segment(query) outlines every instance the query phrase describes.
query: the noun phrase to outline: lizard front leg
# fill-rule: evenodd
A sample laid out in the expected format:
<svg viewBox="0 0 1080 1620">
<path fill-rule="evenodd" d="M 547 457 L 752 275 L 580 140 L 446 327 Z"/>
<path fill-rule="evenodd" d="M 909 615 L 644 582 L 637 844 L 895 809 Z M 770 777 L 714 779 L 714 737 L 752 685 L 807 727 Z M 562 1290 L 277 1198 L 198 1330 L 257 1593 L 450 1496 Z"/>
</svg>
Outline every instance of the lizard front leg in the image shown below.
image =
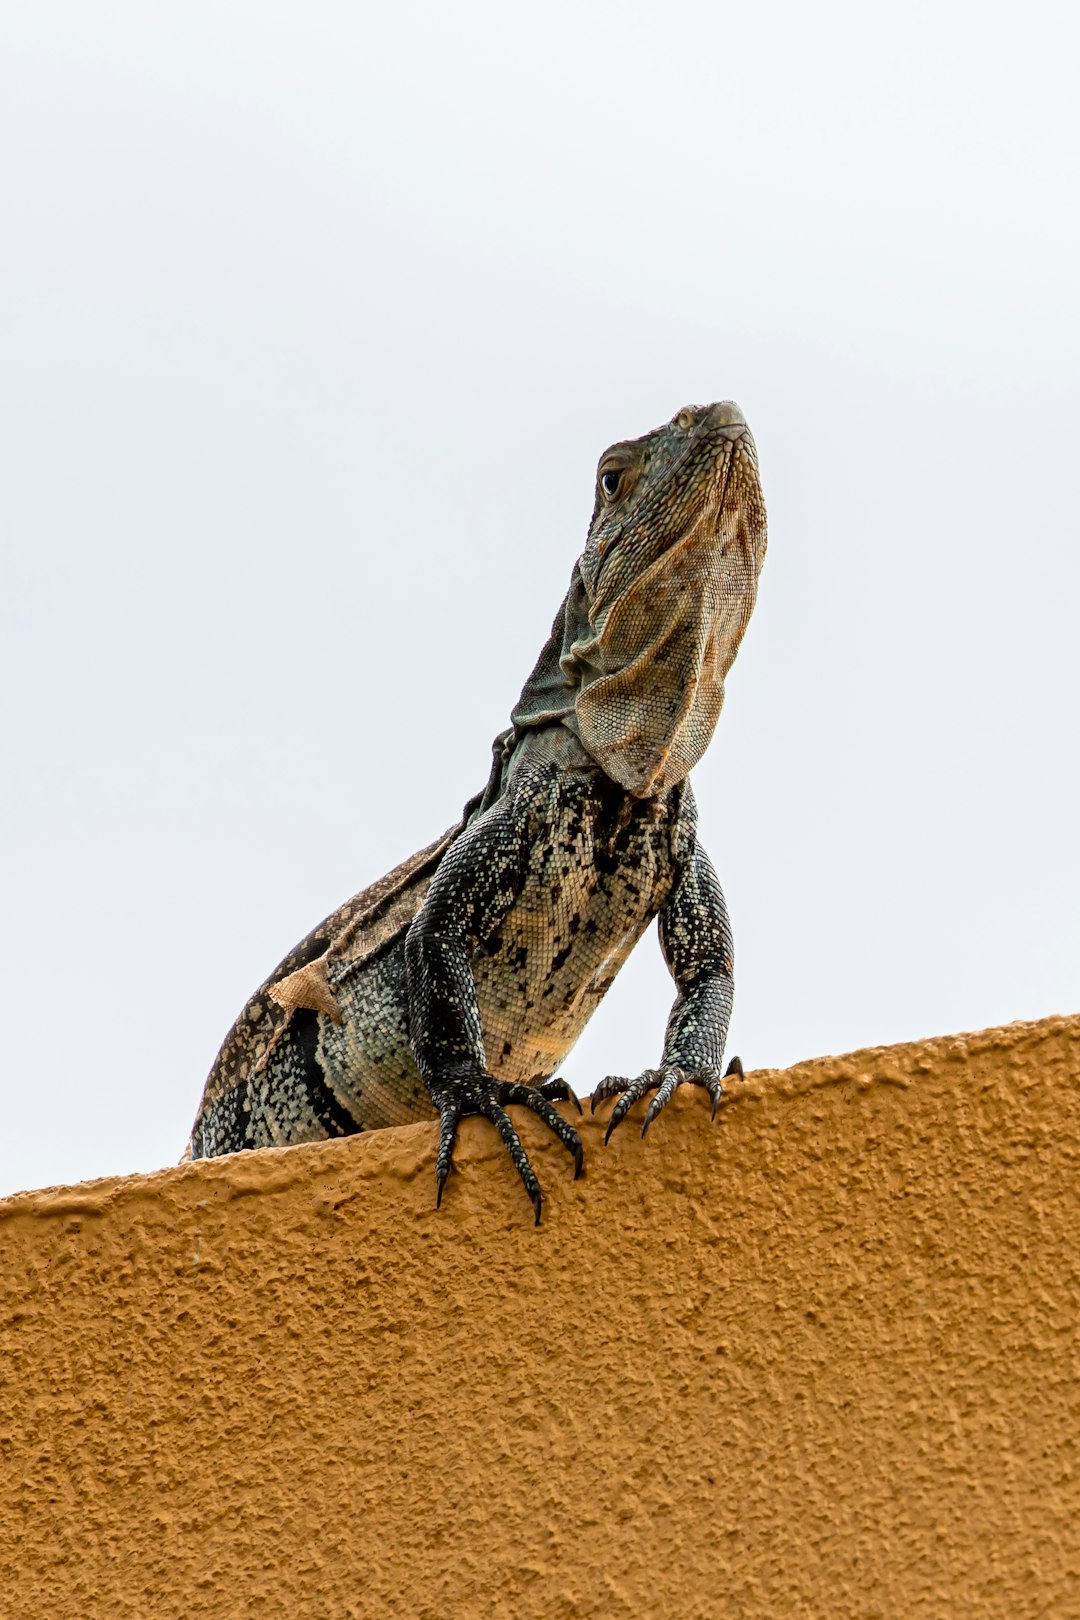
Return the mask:
<svg viewBox="0 0 1080 1620">
<path fill-rule="evenodd" d="M 605 1135 L 605 1143 L 636 1101 L 655 1089 L 641 1129 L 642 1137 L 682 1082 L 703 1087 L 710 1094 L 714 1119 L 726 1074 L 743 1073 L 740 1059 L 734 1058 L 726 1071 L 721 1071 L 733 1000 L 733 939 L 725 898 L 709 857 L 697 843 L 659 916 L 660 945 L 679 992 L 668 1021 L 661 1064 L 633 1079 L 610 1075 L 599 1083 L 592 1095 L 591 1104 L 618 1095 Z"/>
<path fill-rule="evenodd" d="M 572 1099 L 570 1089 L 559 1079 L 538 1087 L 498 1081 L 488 1072 L 480 1016 L 470 962 L 475 946 L 491 937 L 522 891 L 533 833 L 525 788 L 507 793 L 459 837 L 443 859 L 423 905 L 406 936 L 410 1038 L 417 1066 L 440 1116 L 440 1140 L 436 1165 L 438 1206 L 451 1165 L 457 1126 L 465 1115 L 480 1114 L 495 1125 L 532 1201 L 537 1224 L 541 1217 L 542 1191 L 505 1107 L 521 1103 L 540 1116 L 574 1156 L 576 1177 L 582 1170 L 582 1144 L 577 1133 L 553 1106 L 553 1098 Z"/>
</svg>

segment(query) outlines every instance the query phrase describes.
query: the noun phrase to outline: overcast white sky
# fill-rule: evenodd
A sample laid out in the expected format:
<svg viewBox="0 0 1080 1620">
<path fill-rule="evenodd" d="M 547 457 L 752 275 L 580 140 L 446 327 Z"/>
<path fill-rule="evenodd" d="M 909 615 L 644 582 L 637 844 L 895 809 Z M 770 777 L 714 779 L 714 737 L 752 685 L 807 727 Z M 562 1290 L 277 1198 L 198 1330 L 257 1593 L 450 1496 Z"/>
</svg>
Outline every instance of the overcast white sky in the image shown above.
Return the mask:
<svg viewBox="0 0 1080 1620">
<path fill-rule="evenodd" d="M 1078 503 L 1077 23 L 1068 4 L 556 4 L 100 3 L 8 2 L 0 26 L 2 341 L 3 1060 L 0 1192 L 175 1162 L 219 1042 L 252 987 L 322 914 L 444 828 L 486 776 L 490 746 L 539 650 L 585 534 L 598 452 L 696 402 L 737 398 L 758 440 L 772 538 L 756 609 L 711 751 L 695 775 L 704 836 L 730 897 L 738 954 L 733 1048 L 752 1066 L 1080 1008 L 1080 862 L 1077 833 Z M 655 1061 L 672 989 L 650 934 L 565 1069 L 578 1089 Z"/>
</svg>

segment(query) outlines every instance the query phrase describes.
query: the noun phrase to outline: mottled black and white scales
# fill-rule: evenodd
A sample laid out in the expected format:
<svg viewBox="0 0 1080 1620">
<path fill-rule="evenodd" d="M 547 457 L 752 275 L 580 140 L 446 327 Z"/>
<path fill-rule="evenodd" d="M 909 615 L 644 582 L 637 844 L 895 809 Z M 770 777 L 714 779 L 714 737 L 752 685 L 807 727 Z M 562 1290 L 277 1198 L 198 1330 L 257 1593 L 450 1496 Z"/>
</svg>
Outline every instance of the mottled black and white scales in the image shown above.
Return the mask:
<svg viewBox="0 0 1080 1620">
<path fill-rule="evenodd" d="M 664 589 L 693 590 L 701 579 L 672 571 L 680 540 L 713 523 L 719 553 L 726 533 L 745 562 L 734 578 L 744 598 L 751 557 L 751 601 L 764 540 L 752 544 L 760 501 L 753 444 L 736 406 L 687 411 L 646 439 L 615 446 L 601 459 L 590 543 L 600 554 L 649 542 L 615 595 L 639 615 L 643 634 L 630 634 L 631 659 L 603 648 L 605 610 L 600 589 L 573 588 L 508 731 L 497 742 L 490 786 L 445 838 L 336 912 L 279 966 L 241 1014 L 211 1073 L 189 1145 L 193 1157 L 316 1140 L 433 1116 L 442 1119 L 436 1181 L 440 1200 L 460 1117 L 481 1113 L 497 1127 L 540 1218 L 541 1190 L 505 1108 L 520 1103 L 540 1116 L 581 1165 L 581 1138 L 553 1105 L 572 1096 L 556 1071 L 653 917 L 677 991 L 659 1064 L 633 1080 L 610 1076 L 597 1086 L 592 1101 L 619 1094 L 607 1134 L 639 1098 L 655 1089 L 642 1132 L 683 1081 L 705 1087 L 717 1108 L 733 989 L 733 942 L 723 893 L 697 834 L 697 817 L 688 775 L 667 762 L 680 745 L 699 756 L 712 730 L 681 698 L 686 680 L 665 683 Z M 587 689 L 602 723 L 622 734 L 636 726 L 634 763 L 626 767 L 573 708 L 579 687 Z M 750 612 L 740 597 L 717 667 L 725 674 Z M 622 511 L 610 491 L 612 467 L 633 470 Z M 606 680 L 622 707 L 604 709 Z M 669 492 L 682 473 L 682 504 Z M 598 754 L 634 791 L 603 769 Z M 687 725 L 704 733 L 685 743 Z M 653 772 L 644 792 L 640 771 Z"/>
</svg>

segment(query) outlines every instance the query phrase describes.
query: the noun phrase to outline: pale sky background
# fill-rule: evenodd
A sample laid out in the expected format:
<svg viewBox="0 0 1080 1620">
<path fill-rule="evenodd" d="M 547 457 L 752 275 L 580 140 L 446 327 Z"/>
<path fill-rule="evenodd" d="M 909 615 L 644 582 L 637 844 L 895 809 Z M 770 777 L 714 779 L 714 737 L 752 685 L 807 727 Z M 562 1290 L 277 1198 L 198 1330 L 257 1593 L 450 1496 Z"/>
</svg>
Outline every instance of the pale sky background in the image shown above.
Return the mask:
<svg viewBox="0 0 1080 1620">
<path fill-rule="evenodd" d="M 7 0 L 0 23 L 3 785 L 3 1116 L 0 1192 L 174 1163 L 184 1144 L 214 1052 L 247 995 L 290 946 L 337 903 L 444 829 L 486 777 L 490 749 L 545 636 L 587 529 L 596 457 L 611 440 L 648 431 L 686 403 L 737 398 L 758 441 L 772 536 L 757 606 L 712 748 L 695 775 L 703 833 L 731 902 L 739 960 L 732 1046 L 751 1067 L 1080 1008 L 1080 857 L 1078 851 L 1078 32 L 1074 6 L 967 4 L 401 4 Z M 672 989 L 650 933 L 565 1069 L 578 1089 L 656 1061 Z"/>
</svg>

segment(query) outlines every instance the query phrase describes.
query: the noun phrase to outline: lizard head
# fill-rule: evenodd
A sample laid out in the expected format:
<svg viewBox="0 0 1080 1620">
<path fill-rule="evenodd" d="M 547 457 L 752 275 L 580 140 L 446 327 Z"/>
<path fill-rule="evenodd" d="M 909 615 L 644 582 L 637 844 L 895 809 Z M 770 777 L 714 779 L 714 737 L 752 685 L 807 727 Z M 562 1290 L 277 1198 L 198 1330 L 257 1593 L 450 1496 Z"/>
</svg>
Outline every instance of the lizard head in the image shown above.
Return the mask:
<svg viewBox="0 0 1080 1620">
<path fill-rule="evenodd" d="M 686 777 L 709 743 L 724 699 L 724 682 L 750 618 L 766 544 L 766 524 L 754 443 L 742 412 L 732 401 L 681 409 L 669 423 L 637 440 L 618 443 L 605 452 L 598 465 L 595 504 L 586 546 L 579 565 L 589 627 L 562 657 L 563 672 L 580 682 L 575 711 L 577 734 L 607 773 L 638 796 L 663 792 Z"/>
<path fill-rule="evenodd" d="M 730 402 L 681 409 L 669 423 L 638 439 L 612 444 L 598 463 L 594 507 L 587 540 L 548 645 L 512 717 L 518 729 L 558 722 L 570 728 L 607 775 L 640 798 L 665 792 L 685 778 L 709 745 L 724 698 L 724 682 L 750 618 L 766 544 L 766 523 L 754 442 L 740 409 Z"/>
<path fill-rule="evenodd" d="M 622 583 L 700 527 L 713 527 L 717 544 L 731 543 L 734 535 L 720 531 L 738 528 L 744 518 L 760 531 L 759 543 L 763 552 L 765 539 L 764 508 L 758 479 L 756 447 L 742 412 L 733 401 L 683 408 L 667 423 L 636 440 L 621 441 L 607 448 L 597 466 L 594 507 L 580 570 L 590 596 L 595 596 L 605 564 L 613 553 L 619 554 L 618 578 Z"/>
</svg>

